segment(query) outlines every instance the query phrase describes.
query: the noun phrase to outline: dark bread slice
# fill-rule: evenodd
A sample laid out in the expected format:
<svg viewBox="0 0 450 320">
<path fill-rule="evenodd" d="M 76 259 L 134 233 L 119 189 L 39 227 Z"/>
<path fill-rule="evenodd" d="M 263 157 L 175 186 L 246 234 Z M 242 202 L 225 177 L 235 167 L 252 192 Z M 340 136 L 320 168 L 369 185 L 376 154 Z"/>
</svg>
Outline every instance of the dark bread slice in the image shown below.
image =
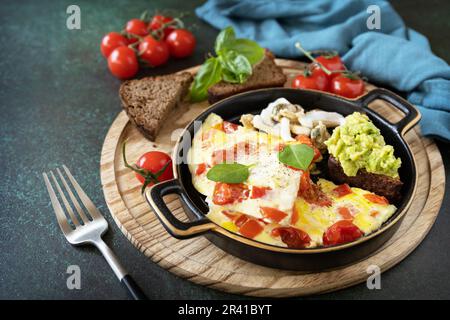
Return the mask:
<svg viewBox="0 0 450 320">
<path fill-rule="evenodd" d="M 261 61 L 253 67 L 253 72 L 246 82 L 241 84 L 234 84 L 221 81 L 208 89 L 208 102 L 213 103 L 238 93 L 262 88 L 277 87 L 283 87 L 287 79 L 281 68 L 275 64 L 275 57 L 271 52 L 266 50 L 266 54 L 262 61 Z"/>
<path fill-rule="evenodd" d="M 385 175 L 370 173 L 363 169 L 359 170 L 356 176 L 350 177 L 345 174 L 341 165 L 334 157 L 330 156 L 328 160 L 328 172 L 333 181 L 340 184 L 346 183 L 352 186 L 364 189 L 385 197 L 392 203 L 398 202 L 401 198 L 401 193 L 400 193 L 403 183 L 399 178 L 393 178 Z"/>
<path fill-rule="evenodd" d="M 125 81 L 121 86 L 119 92 L 123 107 L 132 123 L 137 127 L 142 134 L 150 140 L 154 141 L 161 127 L 170 113 L 185 96 L 194 77 L 188 71 L 183 73 L 152 77 Z"/>
</svg>

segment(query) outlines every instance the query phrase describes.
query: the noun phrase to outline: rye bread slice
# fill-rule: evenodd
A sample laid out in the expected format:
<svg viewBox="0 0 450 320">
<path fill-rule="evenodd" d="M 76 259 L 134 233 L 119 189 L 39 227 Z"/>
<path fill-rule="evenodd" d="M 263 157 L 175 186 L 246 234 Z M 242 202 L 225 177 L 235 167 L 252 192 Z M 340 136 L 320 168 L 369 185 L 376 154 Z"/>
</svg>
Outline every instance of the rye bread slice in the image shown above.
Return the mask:
<svg viewBox="0 0 450 320">
<path fill-rule="evenodd" d="M 119 93 L 122 105 L 130 120 L 146 138 L 154 141 L 161 127 L 170 113 L 185 96 L 193 79 L 192 75 L 187 72 L 153 77 L 125 81 L 120 88 Z"/>
<path fill-rule="evenodd" d="M 241 84 L 233 84 L 222 81 L 212 86 L 208 90 L 208 102 L 213 103 L 238 93 L 257 89 L 275 87 L 283 87 L 287 79 L 281 68 L 275 64 L 275 57 L 270 51 L 266 51 L 266 54 L 262 61 L 254 66 L 252 75 L 248 78 L 246 82 Z"/>
</svg>

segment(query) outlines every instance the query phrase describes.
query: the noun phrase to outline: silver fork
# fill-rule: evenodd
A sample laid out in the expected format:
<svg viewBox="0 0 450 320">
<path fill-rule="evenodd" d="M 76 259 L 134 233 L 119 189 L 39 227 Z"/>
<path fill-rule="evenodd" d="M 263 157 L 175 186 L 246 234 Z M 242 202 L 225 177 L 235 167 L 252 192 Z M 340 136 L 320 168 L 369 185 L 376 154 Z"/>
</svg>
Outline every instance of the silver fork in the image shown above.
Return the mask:
<svg viewBox="0 0 450 320">
<path fill-rule="evenodd" d="M 95 246 L 99 249 L 117 277 L 129 292 L 132 298 L 136 300 L 142 300 L 147 298 L 140 288 L 122 266 L 114 253 L 106 244 L 102 239 L 102 235 L 108 230 L 108 223 L 74 178 L 67 167 L 63 164 L 63 168 L 75 192 L 88 212 L 90 217 L 86 213 L 81 206 L 74 194 L 66 179 L 59 168 L 56 169 L 59 177 L 78 215 L 76 216 L 53 172 L 51 170 L 49 173 L 63 203 L 66 210 L 66 215 L 54 190 L 47 174 L 43 172 L 43 175 L 59 225 L 64 235 L 70 244 L 75 245 L 91 244 Z"/>
</svg>

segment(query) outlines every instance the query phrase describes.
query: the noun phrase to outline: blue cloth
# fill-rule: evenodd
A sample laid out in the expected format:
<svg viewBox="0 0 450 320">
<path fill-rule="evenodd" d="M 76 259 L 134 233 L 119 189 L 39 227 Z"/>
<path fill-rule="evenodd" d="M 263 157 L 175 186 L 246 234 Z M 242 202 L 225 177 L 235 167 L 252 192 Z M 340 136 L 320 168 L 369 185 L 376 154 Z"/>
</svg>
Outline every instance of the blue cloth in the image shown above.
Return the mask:
<svg viewBox="0 0 450 320">
<path fill-rule="evenodd" d="M 406 93 L 409 101 L 419 107 L 422 114 L 421 127 L 422 133 L 427 136 L 439 137 L 450 142 L 450 68 L 447 63 L 433 54 L 425 37 L 411 29 L 407 28 L 401 18 L 387 1 L 373 0 L 341 0 L 337 1 L 329 0 L 280 0 L 276 1 L 256 0 L 210 0 L 196 10 L 197 16 L 219 29 L 233 25 L 238 37 L 250 38 L 272 51 L 278 56 L 292 58 L 301 56 L 300 52 L 295 48 L 294 43 L 300 41 L 305 49 L 310 50 L 330 49 L 338 51 L 349 69 L 359 71 L 371 81 L 390 86 Z M 378 5 L 381 13 L 381 29 L 372 31 L 367 28 L 367 19 L 372 15 L 367 10 L 370 5 Z"/>
</svg>

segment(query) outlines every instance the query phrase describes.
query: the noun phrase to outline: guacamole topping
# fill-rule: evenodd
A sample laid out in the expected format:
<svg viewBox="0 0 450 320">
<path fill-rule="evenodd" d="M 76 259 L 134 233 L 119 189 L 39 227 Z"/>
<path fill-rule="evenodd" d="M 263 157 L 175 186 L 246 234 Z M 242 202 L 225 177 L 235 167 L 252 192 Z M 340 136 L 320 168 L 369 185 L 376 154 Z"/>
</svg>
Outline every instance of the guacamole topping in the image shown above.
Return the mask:
<svg viewBox="0 0 450 320">
<path fill-rule="evenodd" d="M 394 178 L 398 177 L 398 170 L 401 165 L 401 159 L 394 156 L 394 148 L 390 145 L 386 145 L 385 141 L 378 128 L 371 122 L 367 116 L 358 112 L 356 112 L 346 117 L 343 124 L 335 128 L 331 136 L 325 143 L 327 145 L 329 153 L 335 157 L 340 163 L 346 176 L 355 176 L 359 169 L 365 169 L 367 172 L 386 175 Z"/>
</svg>

